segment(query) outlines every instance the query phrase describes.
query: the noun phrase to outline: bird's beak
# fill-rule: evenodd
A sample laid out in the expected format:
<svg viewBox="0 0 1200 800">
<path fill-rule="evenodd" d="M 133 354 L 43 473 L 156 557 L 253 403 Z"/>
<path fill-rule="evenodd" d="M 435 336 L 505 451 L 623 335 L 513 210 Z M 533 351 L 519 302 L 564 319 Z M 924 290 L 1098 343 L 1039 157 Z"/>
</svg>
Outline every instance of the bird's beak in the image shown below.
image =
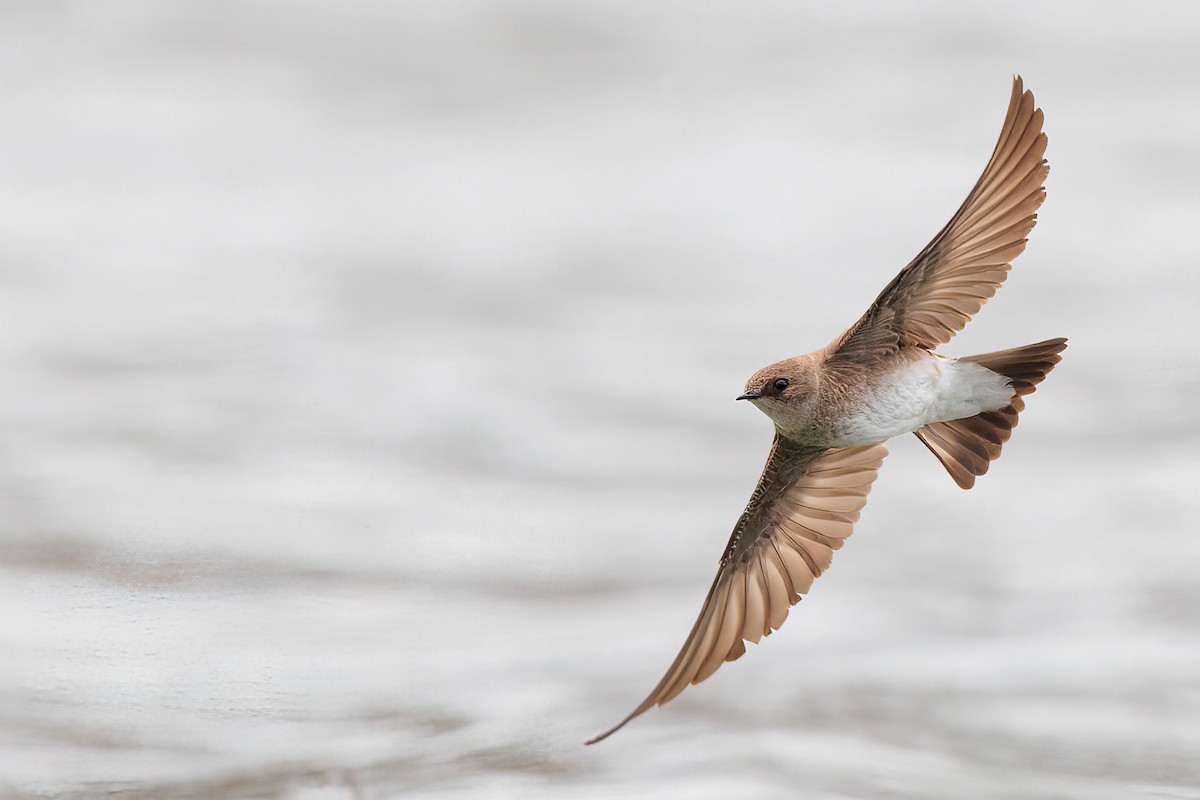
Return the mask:
<svg viewBox="0 0 1200 800">
<path fill-rule="evenodd" d="M 737 400 L 752 400 L 757 399 L 761 397 L 761 393 L 755 392 L 747 392 L 734 399 Z"/>
</svg>

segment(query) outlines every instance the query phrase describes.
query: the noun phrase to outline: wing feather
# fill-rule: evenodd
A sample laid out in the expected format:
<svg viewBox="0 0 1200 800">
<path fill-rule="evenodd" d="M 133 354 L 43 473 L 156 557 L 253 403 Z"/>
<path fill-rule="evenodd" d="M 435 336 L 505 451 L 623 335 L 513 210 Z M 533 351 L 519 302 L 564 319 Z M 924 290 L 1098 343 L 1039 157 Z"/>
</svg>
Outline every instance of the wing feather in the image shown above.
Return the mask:
<svg viewBox="0 0 1200 800">
<path fill-rule="evenodd" d="M 768 584 L 764 566 L 758 563 L 747 570 L 746 589 L 745 616 L 741 638 L 756 643 L 770 631 L 766 626 L 766 614 L 769 602 Z"/>
<path fill-rule="evenodd" d="M 955 215 L 914 260 L 891 281 L 860 320 L 829 347 L 830 364 L 863 363 L 907 345 L 932 349 L 950 340 L 995 293 L 1006 277 L 1012 261 L 1023 251 L 1046 193 L 1043 186 L 1049 168 L 1043 157 L 1048 139 L 1042 129 L 1045 117 L 1018 75 L 1014 80 L 1008 112 L 993 154 L 979 179 Z"/>
<path fill-rule="evenodd" d="M 719 564 L 718 572 L 696 622 L 674 662 L 649 696 L 619 724 L 587 743 L 599 742 L 648 709 L 671 700 L 690 684 L 699 683 L 713 674 L 724 663 L 745 654 L 745 641 L 757 642 L 783 624 L 790 609 L 832 563 L 833 553 L 850 534 L 887 450 L 880 444 L 829 450 L 801 446 L 777 436 L 761 479 L 736 526 Z"/>
</svg>

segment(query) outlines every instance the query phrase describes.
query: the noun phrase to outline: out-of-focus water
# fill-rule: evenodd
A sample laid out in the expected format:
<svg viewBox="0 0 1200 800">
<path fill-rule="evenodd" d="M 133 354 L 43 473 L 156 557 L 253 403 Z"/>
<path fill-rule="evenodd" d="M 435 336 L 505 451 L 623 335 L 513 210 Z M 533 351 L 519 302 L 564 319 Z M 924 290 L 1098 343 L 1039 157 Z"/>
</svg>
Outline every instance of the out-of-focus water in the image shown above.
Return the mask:
<svg viewBox="0 0 1200 800">
<path fill-rule="evenodd" d="M 1200 559 L 1196 357 L 1200 199 L 1200 5 L 1052 4 L 568 4 L 535 2 L 7 4 L 0 13 L 0 376 L 0 796 L 387 798 L 410 795 L 566 797 L 1200 798 Z M 964 494 L 915 440 L 896 442 L 853 540 L 779 635 L 594 749 L 580 743 L 622 717 L 656 682 L 686 633 L 770 443 L 769 421 L 733 399 L 751 371 L 832 339 L 947 219 L 979 173 L 997 134 L 1016 70 L 1046 109 L 1052 171 L 1041 223 L 1003 291 L 946 351 L 957 356 L 1066 334 L 1073 342 L 990 475 Z"/>
</svg>

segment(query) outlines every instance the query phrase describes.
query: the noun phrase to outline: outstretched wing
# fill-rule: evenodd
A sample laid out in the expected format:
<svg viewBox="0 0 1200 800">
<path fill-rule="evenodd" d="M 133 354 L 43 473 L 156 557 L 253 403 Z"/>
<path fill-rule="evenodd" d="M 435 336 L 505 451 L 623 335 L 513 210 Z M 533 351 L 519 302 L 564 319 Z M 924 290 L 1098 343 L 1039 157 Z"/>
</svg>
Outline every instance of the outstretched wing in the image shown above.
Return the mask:
<svg viewBox="0 0 1200 800">
<path fill-rule="evenodd" d="M 633 712 L 613 728 L 586 743 L 591 744 L 604 739 L 647 710 L 671 700 L 690 684 L 701 682 L 715 672 L 723 662 L 735 660 L 745 652 L 744 639 L 755 643 L 782 625 L 790 608 L 831 563 L 833 553 L 851 533 L 887 450 L 880 444 L 838 449 L 811 448 L 795 444 L 777 435 L 764 471 L 744 513 L 739 520 L 719 564 L 718 573 L 693 628 L 676 659 L 654 690 Z"/>
<path fill-rule="evenodd" d="M 963 327 L 1005 280 L 1013 259 L 1023 251 L 1046 192 L 1043 187 L 1049 168 L 1043 157 L 1048 139 L 1042 131 L 1043 116 L 1030 91 L 1023 91 L 1021 77 L 1014 78 L 1009 108 L 994 152 L 977 183 L 952 219 L 911 263 L 905 267 L 881 293 L 863 317 L 831 346 L 831 361 L 870 361 L 906 345 L 932 349 L 946 342 Z"/>
</svg>

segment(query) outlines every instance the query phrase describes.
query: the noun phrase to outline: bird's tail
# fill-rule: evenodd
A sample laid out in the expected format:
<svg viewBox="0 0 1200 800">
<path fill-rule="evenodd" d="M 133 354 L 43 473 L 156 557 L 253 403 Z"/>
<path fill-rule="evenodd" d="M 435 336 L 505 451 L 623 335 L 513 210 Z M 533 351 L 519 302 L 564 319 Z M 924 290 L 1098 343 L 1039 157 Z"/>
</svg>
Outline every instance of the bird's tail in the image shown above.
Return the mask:
<svg viewBox="0 0 1200 800">
<path fill-rule="evenodd" d="M 1000 456 L 1003 444 L 1008 441 L 1025 405 L 1023 397 L 1034 392 L 1036 387 L 1061 359 L 1060 353 L 1066 348 L 1066 338 L 1057 338 L 1038 343 L 1002 351 L 967 357 L 959 360 L 978 364 L 1011 379 L 1014 394 L 1009 405 L 1003 409 L 953 421 L 934 423 L 913 432 L 938 458 L 961 488 L 971 489 L 976 477 L 986 473 L 991 462 Z"/>
</svg>

